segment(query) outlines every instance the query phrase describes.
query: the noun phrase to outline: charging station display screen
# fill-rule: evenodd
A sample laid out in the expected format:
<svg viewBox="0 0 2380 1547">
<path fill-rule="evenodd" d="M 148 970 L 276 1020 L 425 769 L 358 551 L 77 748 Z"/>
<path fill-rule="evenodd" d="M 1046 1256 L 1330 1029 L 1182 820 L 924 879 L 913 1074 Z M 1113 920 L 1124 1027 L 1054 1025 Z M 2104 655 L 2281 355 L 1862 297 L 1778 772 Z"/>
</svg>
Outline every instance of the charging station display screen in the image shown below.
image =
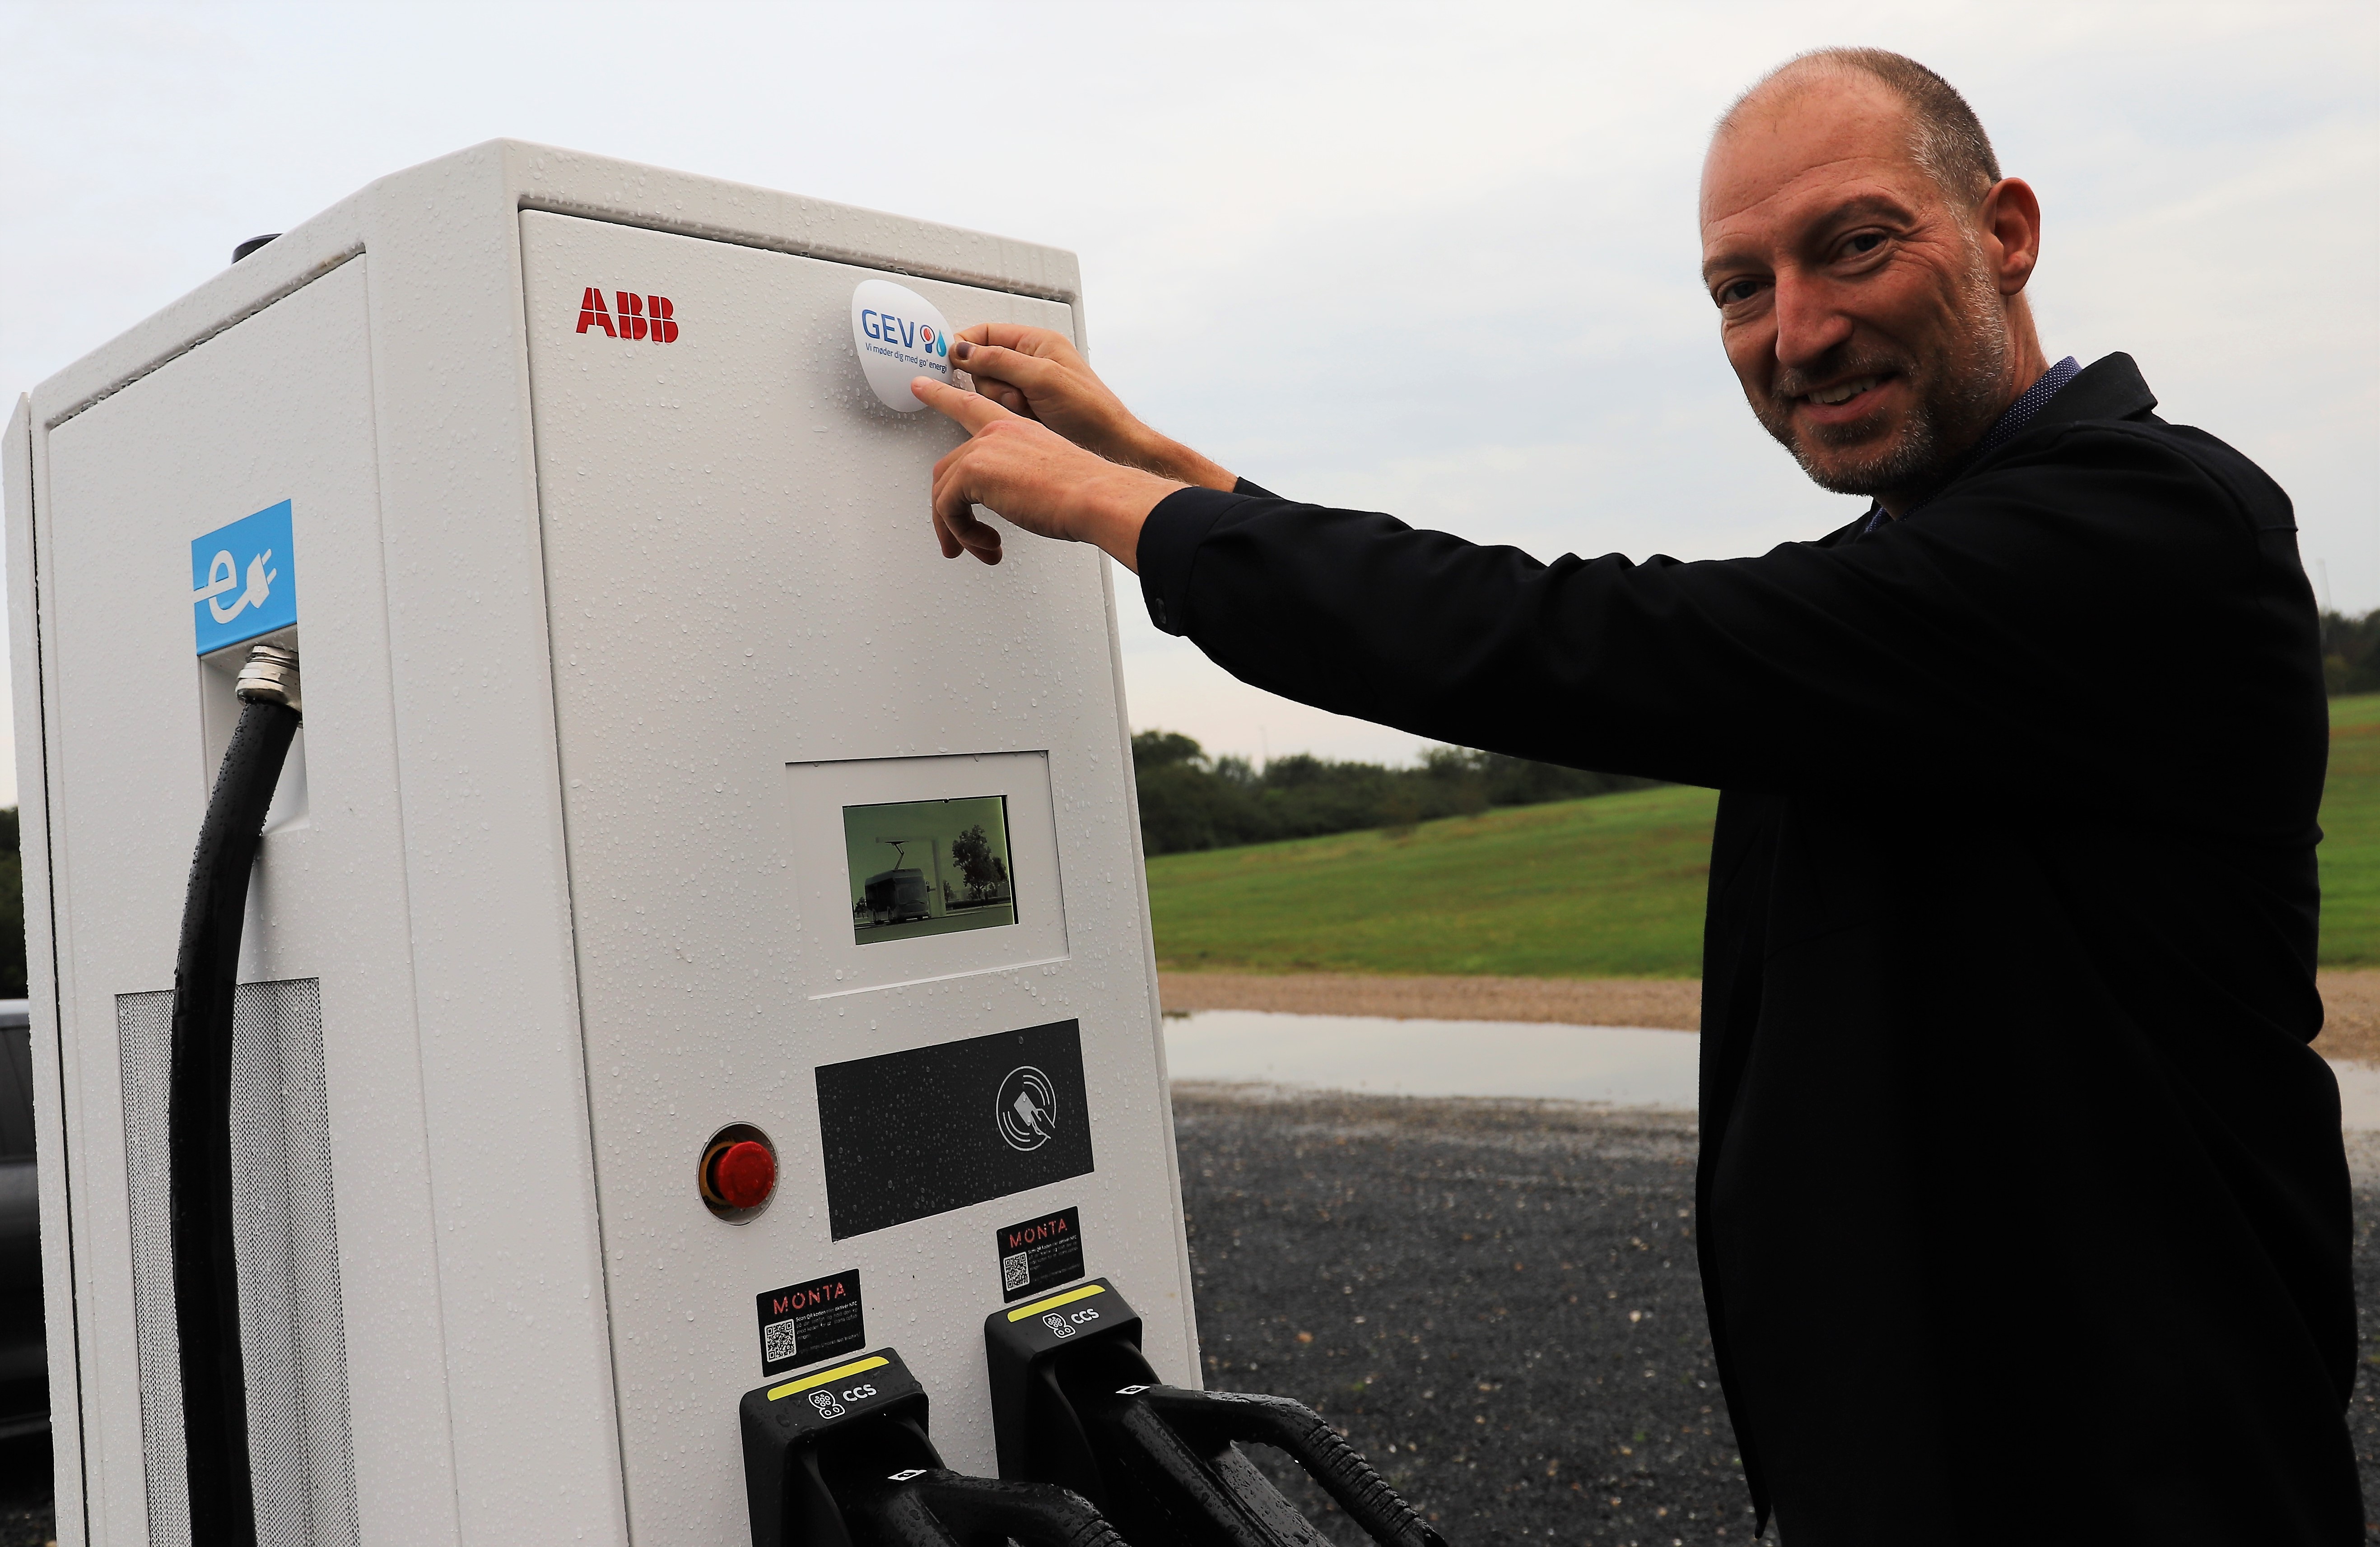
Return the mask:
<svg viewBox="0 0 2380 1547">
<path fill-rule="evenodd" d="M 844 806 L 844 820 L 853 927 L 856 941 L 861 945 L 1010 925 L 1016 923 L 1005 795 Z"/>
</svg>

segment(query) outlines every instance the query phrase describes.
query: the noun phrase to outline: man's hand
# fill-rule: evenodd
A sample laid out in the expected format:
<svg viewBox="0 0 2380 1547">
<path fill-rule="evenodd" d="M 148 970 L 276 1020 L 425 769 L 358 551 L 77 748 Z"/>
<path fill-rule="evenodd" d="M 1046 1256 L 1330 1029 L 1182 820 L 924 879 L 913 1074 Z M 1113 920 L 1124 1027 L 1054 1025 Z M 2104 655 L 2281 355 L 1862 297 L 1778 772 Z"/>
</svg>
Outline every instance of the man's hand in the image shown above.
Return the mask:
<svg viewBox="0 0 2380 1547">
<path fill-rule="evenodd" d="M 1093 542 L 1135 572 L 1140 528 L 1150 510 L 1184 483 L 1104 459 L 991 401 L 921 376 L 910 383 L 914 395 L 970 431 L 970 439 L 941 459 L 933 468 L 932 519 L 945 558 L 970 552 L 986 564 L 1002 560 L 1002 536 L 975 516 L 973 506 L 981 503 L 1025 530 L 1053 538 Z"/>
<path fill-rule="evenodd" d="M 1065 336 L 1050 330 L 1008 323 L 981 323 L 961 331 L 951 351 L 951 363 L 971 374 L 977 393 L 1017 416 L 1042 423 L 1075 443 L 1111 461 L 1186 483 L 1230 490 L 1237 481 L 1231 473 L 1199 453 L 1159 433 L 1137 419 L 1092 371 Z"/>
</svg>

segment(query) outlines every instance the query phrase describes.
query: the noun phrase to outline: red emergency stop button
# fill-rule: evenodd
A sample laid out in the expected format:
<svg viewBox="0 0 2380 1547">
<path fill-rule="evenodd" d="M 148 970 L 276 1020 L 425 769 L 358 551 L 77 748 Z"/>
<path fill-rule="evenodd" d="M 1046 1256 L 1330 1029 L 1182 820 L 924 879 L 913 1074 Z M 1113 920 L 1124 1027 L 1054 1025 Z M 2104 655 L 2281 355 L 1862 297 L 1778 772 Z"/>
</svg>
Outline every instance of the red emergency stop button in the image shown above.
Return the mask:
<svg viewBox="0 0 2380 1547">
<path fill-rule="evenodd" d="M 705 1205 L 718 1217 L 739 1223 L 757 1214 L 771 1200 L 777 1179 L 777 1158 L 766 1136 L 748 1125 L 738 1124 L 721 1130 L 706 1144 L 698 1171 L 698 1186 Z"/>
<path fill-rule="evenodd" d="M 715 1190 L 731 1207 L 752 1208 L 766 1201 L 773 1190 L 776 1178 L 776 1159 L 763 1144 L 747 1139 L 724 1148 L 714 1166 Z"/>
</svg>

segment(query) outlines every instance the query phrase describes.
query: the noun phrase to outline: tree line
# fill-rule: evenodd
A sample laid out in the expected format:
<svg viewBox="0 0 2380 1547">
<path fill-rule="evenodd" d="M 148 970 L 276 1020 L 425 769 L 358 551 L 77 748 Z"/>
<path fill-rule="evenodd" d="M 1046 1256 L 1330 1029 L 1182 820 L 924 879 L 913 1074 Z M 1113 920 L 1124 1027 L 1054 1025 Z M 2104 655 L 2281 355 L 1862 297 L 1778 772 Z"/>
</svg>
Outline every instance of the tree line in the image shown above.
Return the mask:
<svg viewBox="0 0 2380 1547">
<path fill-rule="evenodd" d="M 1417 767 L 1395 768 L 1373 763 L 1335 761 L 1301 754 L 1271 760 L 1259 771 L 1245 757 L 1209 757 L 1196 740 L 1175 732 L 1150 729 L 1132 738 L 1145 851 L 1152 855 L 1371 828 L 1405 829 L 1423 820 L 1647 787 L 1656 780 L 1586 771 L 1448 745 L 1427 749 Z"/>
<path fill-rule="evenodd" d="M 2380 610 L 2355 616 L 2326 610 L 2321 614 L 2321 643 L 2326 690 L 2331 696 L 2380 691 Z"/>
</svg>

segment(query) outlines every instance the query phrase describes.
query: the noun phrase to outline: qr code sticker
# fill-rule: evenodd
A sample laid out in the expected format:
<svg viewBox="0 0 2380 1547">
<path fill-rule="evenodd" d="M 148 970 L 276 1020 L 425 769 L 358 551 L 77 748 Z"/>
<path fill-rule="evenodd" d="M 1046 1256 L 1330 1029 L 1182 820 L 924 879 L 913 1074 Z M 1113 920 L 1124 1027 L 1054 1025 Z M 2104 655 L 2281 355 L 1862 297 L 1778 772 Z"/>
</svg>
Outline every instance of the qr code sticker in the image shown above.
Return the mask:
<svg viewBox="0 0 2380 1547">
<path fill-rule="evenodd" d="M 1027 1252 L 1019 1252 L 1002 1257 L 1001 1263 L 1003 1279 L 1003 1288 L 1011 1290 L 1025 1287 L 1030 1280 Z"/>
<path fill-rule="evenodd" d="M 796 1351 L 795 1320 L 788 1319 L 765 1325 L 762 1330 L 764 1360 L 771 1363 L 795 1359 Z"/>
</svg>

